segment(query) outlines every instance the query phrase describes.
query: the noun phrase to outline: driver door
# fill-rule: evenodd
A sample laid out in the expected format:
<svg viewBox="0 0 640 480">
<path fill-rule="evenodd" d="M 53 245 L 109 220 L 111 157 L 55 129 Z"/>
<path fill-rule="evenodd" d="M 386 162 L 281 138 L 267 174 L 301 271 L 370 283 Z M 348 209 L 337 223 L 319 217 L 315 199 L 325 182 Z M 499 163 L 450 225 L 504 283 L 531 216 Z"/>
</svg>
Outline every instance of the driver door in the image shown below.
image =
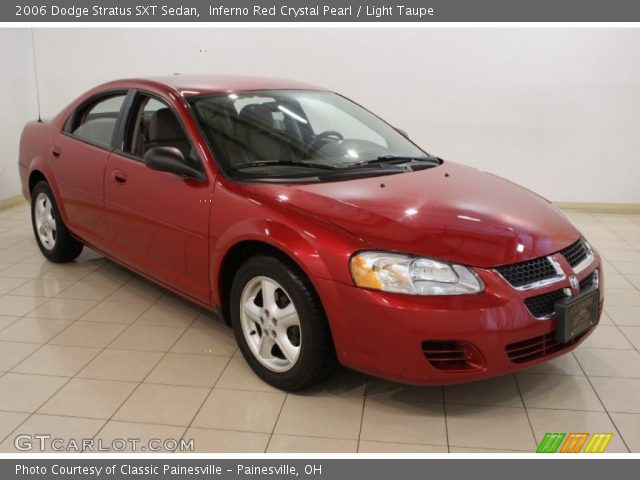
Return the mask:
<svg viewBox="0 0 640 480">
<path fill-rule="evenodd" d="M 208 303 L 210 293 L 208 236 L 213 178 L 202 181 L 187 179 L 171 173 L 155 171 L 146 167 L 143 161 L 144 152 L 157 146 L 170 146 L 178 148 L 185 156 L 185 160 L 202 169 L 200 161 L 195 154 L 190 140 L 177 114 L 164 99 L 137 91 L 126 120 L 122 148 L 114 151 L 108 158 L 105 175 L 105 203 L 109 236 L 116 256 L 133 268 L 176 290 L 201 302 Z"/>
</svg>

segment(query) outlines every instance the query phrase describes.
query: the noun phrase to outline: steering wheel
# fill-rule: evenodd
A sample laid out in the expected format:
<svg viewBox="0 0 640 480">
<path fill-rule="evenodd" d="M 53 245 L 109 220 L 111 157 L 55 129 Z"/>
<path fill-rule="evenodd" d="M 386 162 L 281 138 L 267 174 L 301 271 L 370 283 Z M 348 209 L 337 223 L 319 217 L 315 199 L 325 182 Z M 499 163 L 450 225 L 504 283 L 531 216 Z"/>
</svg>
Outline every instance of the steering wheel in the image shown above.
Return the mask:
<svg viewBox="0 0 640 480">
<path fill-rule="evenodd" d="M 307 147 L 306 152 L 308 154 L 314 150 L 316 150 L 321 141 L 331 137 L 335 138 L 339 141 L 344 139 L 342 134 L 334 130 L 327 130 L 315 136 L 315 138 L 309 143 Z"/>
</svg>

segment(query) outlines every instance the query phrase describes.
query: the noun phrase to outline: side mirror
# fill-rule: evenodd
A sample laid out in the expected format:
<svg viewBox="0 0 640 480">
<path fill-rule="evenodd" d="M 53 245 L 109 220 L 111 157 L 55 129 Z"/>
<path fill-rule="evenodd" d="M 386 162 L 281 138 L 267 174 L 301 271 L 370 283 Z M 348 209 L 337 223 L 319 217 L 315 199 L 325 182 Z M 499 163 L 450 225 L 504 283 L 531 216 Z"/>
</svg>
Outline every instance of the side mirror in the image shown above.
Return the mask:
<svg viewBox="0 0 640 480">
<path fill-rule="evenodd" d="M 174 147 L 154 147 L 145 153 L 143 160 L 145 165 L 152 170 L 167 172 L 175 174 L 184 177 L 201 181 L 205 179 L 204 174 L 186 163 L 184 156 L 180 150 Z"/>
<path fill-rule="evenodd" d="M 399 133 L 406 138 L 409 139 L 409 136 L 407 132 L 402 129 L 395 127 L 394 127 L 398 133 Z"/>
</svg>

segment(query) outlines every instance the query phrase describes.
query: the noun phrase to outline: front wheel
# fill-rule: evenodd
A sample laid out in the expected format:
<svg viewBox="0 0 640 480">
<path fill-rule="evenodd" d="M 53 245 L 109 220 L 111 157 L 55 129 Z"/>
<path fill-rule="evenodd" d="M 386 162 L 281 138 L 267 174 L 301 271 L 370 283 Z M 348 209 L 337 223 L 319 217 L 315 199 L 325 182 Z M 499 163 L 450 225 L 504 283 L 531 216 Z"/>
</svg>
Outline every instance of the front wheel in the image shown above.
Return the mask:
<svg viewBox="0 0 640 480">
<path fill-rule="evenodd" d="M 58 263 L 70 262 L 79 256 L 83 248 L 82 244 L 72 237 L 64 224 L 50 187 L 45 181 L 40 181 L 34 188 L 31 194 L 31 208 L 32 224 L 37 244 L 43 255 L 49 260 Z"/>
<path fill-rule="evenodd" d="M 292 264 L 273 257 L 259 256 L 250 259 L 240 268 L 234 279 L 231 292 L 231 317 L 235 335 L 243 355 L 256 374 L 268 383 L 283 390 L 293 391 L 306 388 L 326 378 L 336 364 L 334 346 L 322 306 L 312 286 L 304 274 Z"/>
</svg>

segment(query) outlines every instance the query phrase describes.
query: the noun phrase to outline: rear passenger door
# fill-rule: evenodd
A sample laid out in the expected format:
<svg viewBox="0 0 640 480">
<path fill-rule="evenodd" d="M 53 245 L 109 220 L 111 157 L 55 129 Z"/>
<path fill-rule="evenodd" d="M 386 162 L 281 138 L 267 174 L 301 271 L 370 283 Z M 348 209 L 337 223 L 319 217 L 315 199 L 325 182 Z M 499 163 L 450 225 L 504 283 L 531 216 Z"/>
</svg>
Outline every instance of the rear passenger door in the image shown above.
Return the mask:
<svg viewBox="0 0 640 480">
<path fill-rule="evenodd" d="M 63 129 L 54 140 L 48 158 L 67 217 L 66 221 L 70 230 L 98 248 L 107 246 L 107 233 L 104 212 L 104 175 L 108 156 L 112 148 L 114 138 L 128 91 L 124 90 L 105 93 L 91 99 L 84 103 L 69 117 Z"/>
<path fill-rule="evenodd" d="M 122 143 L 108 158 L 105 180 L 105 205 L 107 210 L 111 248 L 115 256 L 130 266 L 166 285 L 201 302 L 208 303 L 210 294 L 208 241 L 210 201 L 213 185 L 209 178 L 202 181 L 186 179 L 174 174 L 148 169 L 143 162 L 143 155 L 151 148 L 161 146 L 175 147 L 183 153 L 185 161 L 204 172 L 203 168 L 180 118 L 167 101 L 154 95 L 138 92 L 133 99 L 123 127 Z"/>
</svg>

